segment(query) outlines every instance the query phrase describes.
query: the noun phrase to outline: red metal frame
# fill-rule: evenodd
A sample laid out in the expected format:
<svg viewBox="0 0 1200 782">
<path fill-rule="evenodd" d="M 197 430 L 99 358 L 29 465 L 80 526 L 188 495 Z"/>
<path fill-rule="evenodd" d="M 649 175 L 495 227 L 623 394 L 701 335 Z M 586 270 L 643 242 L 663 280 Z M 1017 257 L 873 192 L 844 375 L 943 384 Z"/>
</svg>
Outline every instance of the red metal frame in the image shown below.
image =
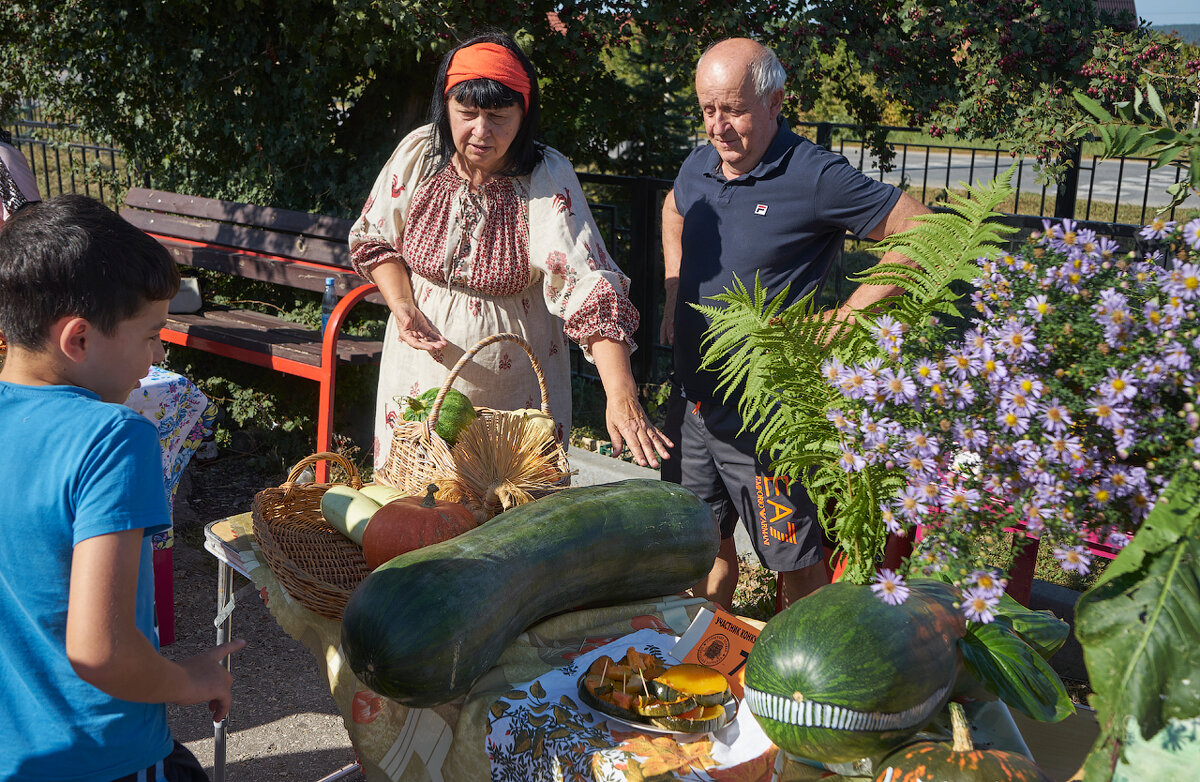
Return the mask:
<svg viewBox="0 0 1200 782">
<path fill-rule="evenodd" d="M 269 355 L 164 328 L 159 334 L 164 341 L 200 350 L 319 382 L 318 425 L 316 443 L 316 452 L 330 451 L 332 446 L 332 423 L 337 363 L 337 348 L 342 327 L 350 309 L 367 296 L 377 291 L 377 285 L 366 283 L 355 288 L 339 300 L 327 323 L 322 341 L 321 365 L 316 367 L 289 359 Z M 328 462 L 322 461 L 315 466 L 315 480 L 320 483 L 328 482 Z M 333 267 L 302 264 L 329 270 L 344 271 Z M 163 240 L 170 237 L 155 237 Z"/>
</svg>

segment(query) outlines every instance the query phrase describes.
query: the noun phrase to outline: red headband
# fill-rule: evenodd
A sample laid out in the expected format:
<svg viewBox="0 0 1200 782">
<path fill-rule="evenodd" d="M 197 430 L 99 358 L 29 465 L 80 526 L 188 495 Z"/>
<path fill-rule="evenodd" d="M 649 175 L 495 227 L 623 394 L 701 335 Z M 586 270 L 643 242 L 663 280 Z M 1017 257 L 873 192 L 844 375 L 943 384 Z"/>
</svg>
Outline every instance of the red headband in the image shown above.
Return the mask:
<svg viewBox="0 0 1200 782">
<path fill-rule="evenodd" d="M 520 61 L 512 51 L 502 45 L 491 43 L 480 43 L 459 50 L 455 53 L 447 70 L 445 93 L 460 82 L 482 78 L 490 79 L 500 83 L 521 95 L 524 102 L 523 109 L 528 112 L 531 86 L 529 77 Z"/>
</svg>

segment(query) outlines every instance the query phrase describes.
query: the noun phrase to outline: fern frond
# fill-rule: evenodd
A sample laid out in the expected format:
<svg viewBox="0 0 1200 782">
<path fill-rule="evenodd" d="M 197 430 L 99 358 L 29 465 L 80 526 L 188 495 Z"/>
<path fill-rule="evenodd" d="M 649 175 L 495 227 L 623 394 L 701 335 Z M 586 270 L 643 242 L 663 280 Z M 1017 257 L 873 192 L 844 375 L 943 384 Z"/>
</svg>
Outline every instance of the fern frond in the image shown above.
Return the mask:
<svg viewBox="0 0 1200 782">
<path fill-rule="evenodd" d="M 876 244 L 875 251 L 895 251 L 909 259 L 913 264 L 881 263 L 851 278 L 857 282 L 869 285 L 895 285 L 921 304 L 938 302 L 946 298 L 954 281 L 969 281 L 978 275 L 976 260 L 982 256 L 995 254 L 1000 244 L 1017 229 L 996 221 L 1002 214 L 996 210 L 1011 191 L 1009 184 L 1015 165 L 993 182 L 983 186 L 966 186 L 967 196 L 950 193 L 945 205 L 949 211 L 922 215 L 914 218 L 921 226 L 894 235 Z"/>
</svg>

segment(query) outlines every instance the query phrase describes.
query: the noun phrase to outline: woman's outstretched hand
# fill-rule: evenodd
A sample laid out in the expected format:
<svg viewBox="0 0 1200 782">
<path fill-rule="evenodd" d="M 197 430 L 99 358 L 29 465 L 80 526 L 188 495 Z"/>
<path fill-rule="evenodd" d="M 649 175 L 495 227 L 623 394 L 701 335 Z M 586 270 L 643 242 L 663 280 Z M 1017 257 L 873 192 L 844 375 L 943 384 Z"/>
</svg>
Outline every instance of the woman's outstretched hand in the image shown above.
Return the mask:
<svg viewBox="0 0 1200 782">
<path fill-rule="evenodd" d="M 651 421 L 635 397 L 627 397 L 616 398 L 609 396 L 606 407 L 606 424 L 613 447 L 613 457 L 619 456 L 625 447 L 628 447 L 635 461 L 642 466 L 660 467 L 660 459 L 669 459 L 669 450 L 674 444 Z"/>
<path fill-rule="evenodd" d="M 446 340 L 421 311 L 413 301 L 399 304 L 393 304 L 391 308 L 397 324 L 397 329 L 400 339 L 413 348 L 430 352 L 443 349 L 448 344 Z"/>
</svg>

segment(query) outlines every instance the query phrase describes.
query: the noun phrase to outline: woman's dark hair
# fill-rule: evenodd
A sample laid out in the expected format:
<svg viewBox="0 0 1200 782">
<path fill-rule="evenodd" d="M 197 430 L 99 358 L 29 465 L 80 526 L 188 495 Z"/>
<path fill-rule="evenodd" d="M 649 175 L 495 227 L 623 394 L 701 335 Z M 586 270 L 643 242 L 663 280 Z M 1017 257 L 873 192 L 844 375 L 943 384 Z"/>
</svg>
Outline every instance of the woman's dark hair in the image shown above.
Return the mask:
<svg viewBox="0 0 1200 782">
<path fill-rule="evenodd" d="M 44 348 L 52 323 L 65 316 L 81 316 L 108 335 L 113 335 L 121 322 L 135 316 L 147 302 L 169 299 L 177 292 L 181 278 L 173 259 L 162 245 L 93 198 L 66 193 L 44 202 L 34 203 L 17 213 L 0 231 L 0 327 L 9 343 L 35 352 Z"/>
<path fill-rule="evenodd" d="M 439 169 L 449 164 L 456 150 L 451 132 L 447 104 L 449 97 L 453 97 L 466 105 L 488 110 L 513 105 L 522 106 L 524 101 L 521 94 L 494 80 L 481 78 L 461 82 L 445 93 L 448 69 L 455 54 L 460 50 L 479 43 L 491 43 L 503 46 L 513 52 L 527 73 L 530 83 L 529 105 L 525 108 L 519 129 L 508 151 L 505 168 L 499 173 L 508 176 L 528 175 L 543 158 L 542 147 L 537 140 L 540 105 L 536 71 L 532 63 L 510 36 L 500 32 L 487 32 L 471 38 L 446 54 L 440 63 L 431 100 L 429 120 L 433 126 L 433 142 L 430 152 Z"/>
</svg>

